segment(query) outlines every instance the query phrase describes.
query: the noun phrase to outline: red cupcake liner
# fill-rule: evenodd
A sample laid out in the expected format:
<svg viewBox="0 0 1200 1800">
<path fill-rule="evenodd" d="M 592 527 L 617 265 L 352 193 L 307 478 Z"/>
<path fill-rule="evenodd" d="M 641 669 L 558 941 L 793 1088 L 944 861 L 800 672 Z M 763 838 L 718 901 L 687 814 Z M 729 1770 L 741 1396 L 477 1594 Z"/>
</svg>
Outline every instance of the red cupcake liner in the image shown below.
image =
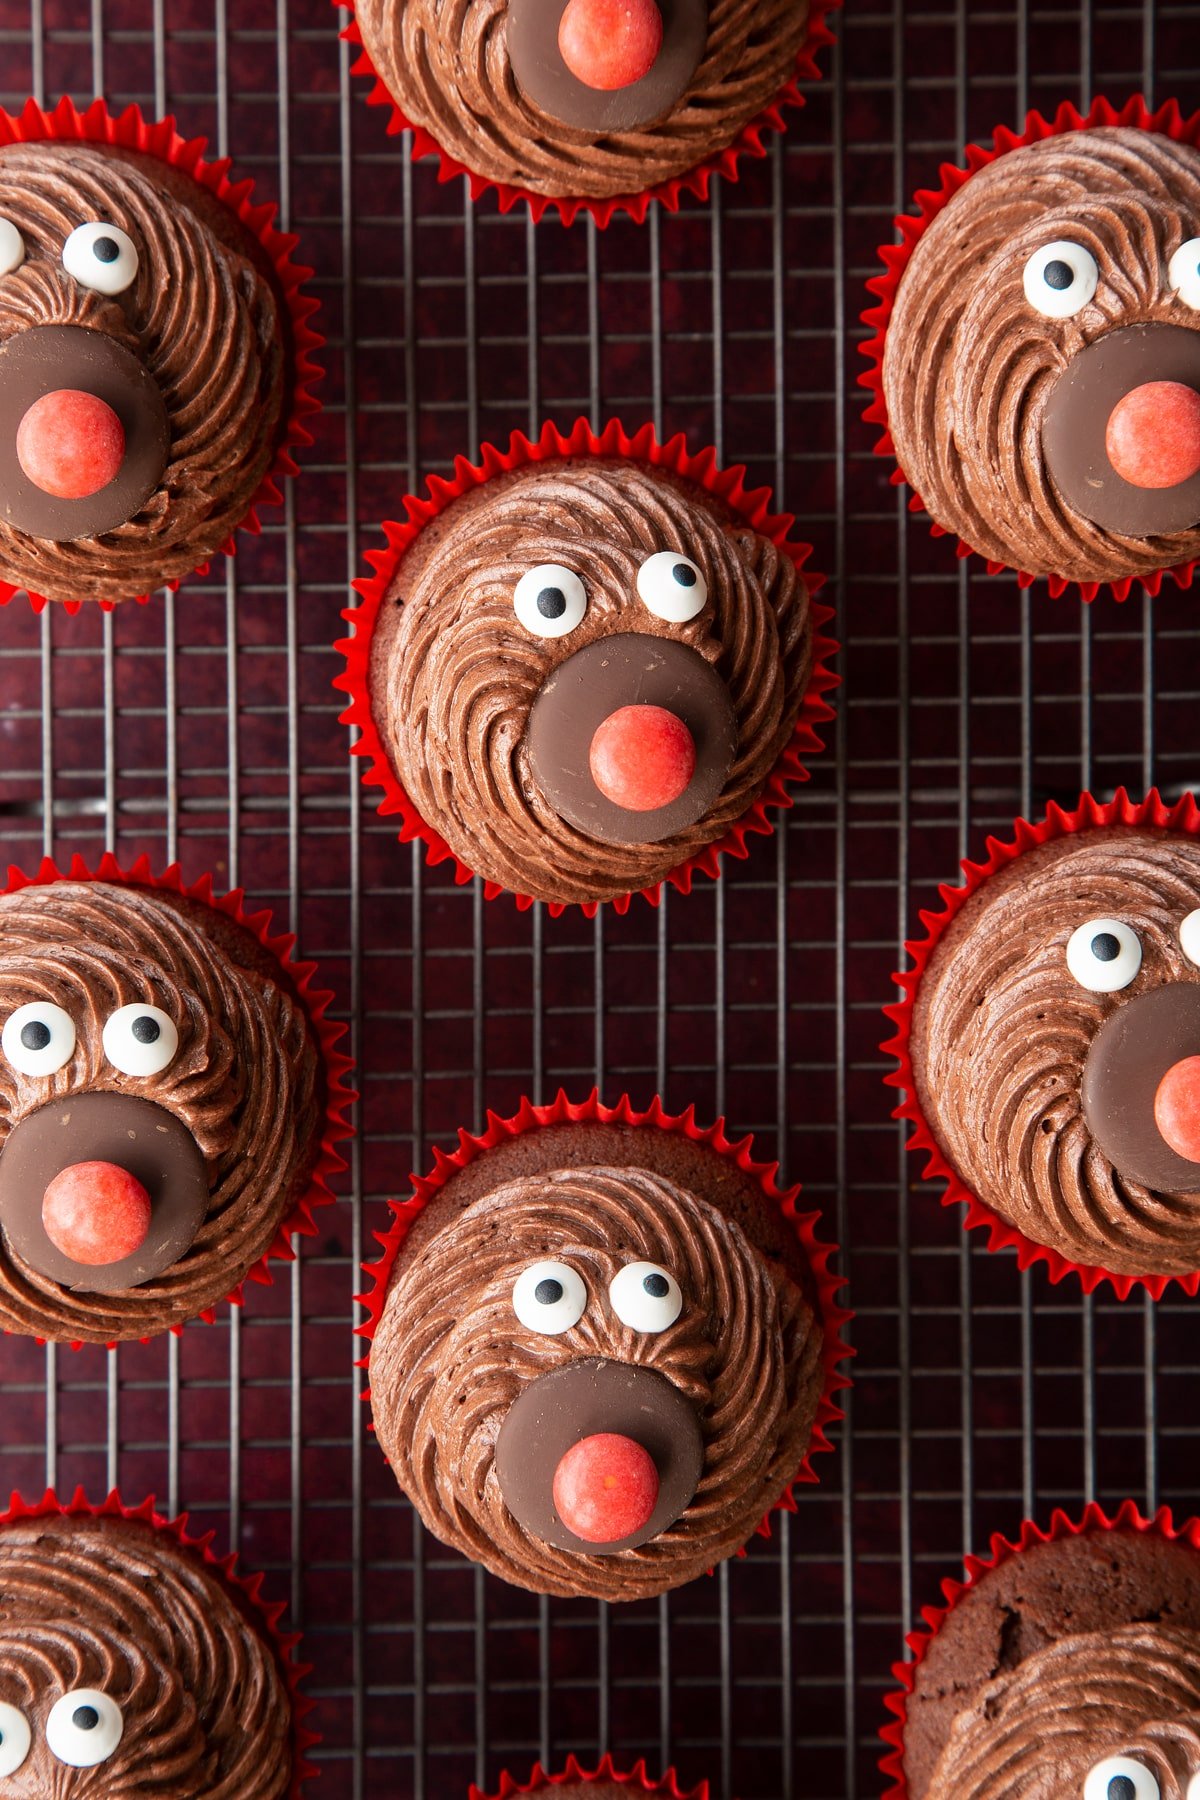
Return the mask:
<svg viewBox="0 0 1200 1800">
<path fill-rule="evenodd" d="M 709 1783 L 705 1779 L 689 1790 L 681 1789 L 674 1767 L 668 1768 L 662 1777 L 655 1779 L 648 1774 L 644 1759 L 638 1759 L 627 1772 L 617 1767 L 611 1754 L 606 1753 L 594 1770 L 583 1767 L 574 1755 L 568 1756 L 565 1768 L 560 1772 L 552 1774 L 546 1772 L 539 1761 L 526 1781 L 519 1782 L 507 1771 L 502 1772 L 496 1794 L 486 1795 L 473 1783 L 469 1791 L 469 1800 L 512 1800 L 512 1796 L 536 1794 L 569 1783 L 589 1785 L 615 1783 L 626 1787 L 634 1794 L 662 1795 L 668 1800 L 709 1800 Z"/>
<path fill-rule="evenodd" d="M 689 893 L 696 874 L 718 878 L 721 856 L 748 857 L 747 837 L 774 832 L 767 812 L 792 806 L 789 785 L 810 778 L 804 758 L 825 747 L 817 727 L 835 715 L 823 696 L 841 682 L 828 666 L 839 645 L 819 631 L 833 616 L 833 609 L 812 599 L 826 578 L 803 568 L 813 548 L 789 538 L 795 517 L 770 513 L 771 490 L 746 488 L 744 465 L 720 468 L 713 447 L 690 453 L 682 433 L 661 444 L 650 424 L 629 435 L 618 420 L 610 421 L 598 436 L 581 417 L 566 436 L 548 421 L 535 441 L 514 430 L 506 450 L 484 442 L 478 464 L 458 456 L 451 479 L 429 476 L 426 497 L 405 496 L 406 523 L 385 521 L 386 548 L 366 553 L 373 573 L 352 583 L 361 603 L 342 613 L 352 632 L 334 645 L 346 663 L 333 685 L 351 698 L 340 720 L 360 728 L 350 753 L 367 760 L 362 783 L 385 791 L 376 811 L 382 816 L 401 815 L 400 843 L 423 840 L 429 865 L 452 862 L 457 884 L 469 883 L 475 875 L 417 810 L 396 775 L 372 717 L 369 686 L 370 643 L 383 601 L 401 560 L 424 528 L 454 501 L 500 473 L 567 456 L 630 458 L 670 471 L 717 498 L 791 557 L 809 592 L 814 631 L 813 664 L 795 730 L 753 806 L 719 839 L 663 878 L 681 893 Z M 639 891 L 653 905 L 659 902 L 663 881 Z M 633 897 L 631 892 L 606 903 L 625 914 Z M 490 900 L 510 890 L 486 880 L 483 893 Z M 534 904 L 531 895 L 513 895 L 521 911 Z M 566 902 L 548 902 L 552 918 L 566 910 Z M 591 918 L 601 902 L 585 902 L 581 910 Z"/>
<path fill-rule="evenodd" d="M 1153 788 L 1142 801 L 1133 801 L 1122 787 L 1111 802 L 1102 803 L 1086 792 L 1071 812 L 1051 802 L 1044 819 L 1032 823 L 1022 818 L 1015 821 L 1012 841 L 987 837 L 984 862 L 963 861 L 963 886 L 939 885 L 941 911 L 921 910 L 918 916 L 927 936 L 904 943 L 912 965 L 894 978 L 905 998 L 882 1009 L 897 1030 L 880 1048 L 897 1060 L 898 1067 L 884 1076 L 885 1083 L 905 1094 L 891 1116 L 909 1121 L 913 1128 L 906 1148 L 925 1154 L 924 1180 L 945 1180 L 942 1206 L 965 1206 L 964 1228 L 987 1230 L 989 1252 L 1012 1248 L 1021 1271 L 1041 1262 L 1054 1285 L 1070 1273 L 1078 1277 L 1086 1294 L 1107 1281 L 1122 1301 L 1138 1288 L 1158 1300 L 1173 1282 L 1193 1297 L 1200 1291 L 1200 1271 L 1180 1276 L 1116 1274 L 1099 1266 L 1081 1265 L 1032 1240 L 1002 1218 L 968 1188 L 942 1154 L 920 1108 L 911 1057 L 911 1024 L 917 990 L 938 942 L 968 899 L 994 874 L 1034 847 L 1097 826 L 1149 826 L 1200 835 L 1200 808 L 1190 793 L 1168 806 Z"/>
<path fill-rule="evenodd" d="M 268 1248 L 225 1299 L 228 1304 L 242 1305 L 245 1284 L 274 1285 L 270 1262 L 296 1260 L 293 1236 L 315 1236 L 318 1230 L 313 1212 L 336 1201 L 328 1179 L 348 1166 L 335 1145 L 354 1133 L 346 1114 L 357 1096 L 344 1079 L 353 1066 L 352 1059 L 336 1048 L 347 1027 L 326 1016 L 334 997 L 331 991 L 313 989 L 316 963 L 294 960 L 295 934 L 272 934 L 270 909 L 247 910 L 243 888 L 216 894 L 211 874 L 185 884 L 177 862 L 155 876 L 147 855 L 139 856 L 127 870 L 110 853 L 106 851 L 94 869 L 77 853 L 64 872 L 47 856 L 31 876 L 10 864 L 0 893 L 12 893 L 30 886 L 47 886 L 61 880 L 107 882 L 167 891 L 208 905 L 249 931 L 282 966 L 302 1003 L 319 1047 L 328 1087 L 320 1148 L 306 1192 L 293 1204 Z M 216 1304 L 195 1315 L 204 1323 L 215 1322 Z M 169 1328 L 178 1337 L 187 1320 Z"/>
<path fill-rule="evenodd" d="M 809 1445 L 798 1471 L 752 1535 L 770 1537 L 770 1514 L 777 1511 L 797 1512 L 794 1487 L 820 1480 L 811 1463 L 815 1455 L 833 1450 L 826 1429 L 845 1415 L 832 1396 L 852 1383 L 838 1365 L 856 1354 L 841 1335 L 854 1313 L 839 1304 L 836 1296 L 846 1281 L 830 1267 L 838 1247 L 819 1240 L 815 1232 L 822 1214 L 797 1211 L 799 1183 L 780 1190 L 775 1179 L 779 1165 L 754 1160 L 752 1135 L 730 1140 L 722 1118 L 706 1128 L 697 1125 L 694 1106 L 677 1115 L 668 1113 L 656 1095 L 645 1110 L 637 1111 L 626 1094 L 612 1108 L 601 1103 L 596 1088 L 581 1102 L 572 1102 L 561 1088 L 552 1104 L 538 1105 L 523 1097 L 517 1114 L 505 1119 L 488 1110 L 486 1131 L 477 1135 L 460 1128 L 458 1148 L 448 1154 L 435 1147 L 433 1169 L 427 1176 L 411 1175 L 413 1191 L 408 1200 L 391 1202 L 393 1221 L 387 1232 L 373 1234 L 382 1251 L 378 1262 L 362 1266 L 372 1286 L 357 1297 L 369 1316 L 354 1329 L 370 1343 L 378 1326 L 394 1268 L 412 1224 L 452 1175 L 495 1146 L 546 1126 L 567 1123 L 614 1123 L 669 1131 L 708 1147 L 757 1180 L 765 1196 L 780 1209 L 791 1225 L 813 1275 L 824 1332 L 823 1359 L 824 1381 Z M 370 1353 L 357 1364 L 366 1369 Z M 361 1397 L 370 1401 L 369 1386 Z"/>
<path fill-rule="evenodd" d="M 302 1682 L 311 1672 L 311 1666 L 298 1660 L 301 1633 L 282 1630 L 283 1602 L 268 1602 L 262 1597 L 263 1575 L 238 1573 L 236 1552 L 220 1557 L 213 1550 L 214 1530 L 197 1537 L 189 1533 L 187 1512 L 172 1520 L 157 1512 L 153 1495 L 134 1507 L 126 1506 L 116 1488 L 98 1505 L 89 1502 L 83 1489 L 77 1488 L 69 1501 L 60 1502 L 54 1489 L 48 1488 L 40 1500 L 28 1503 L 14 1490 L 7 1510 L 0 1513 L 0 1529 L 11 1524 L 48 1517 L 113 1518 L 142 1523 L 171 1536 L 179 1546 L 195 1556 L 247 1614 L 272 1646 L 287 1690 L 292 1716 L 293 1773 L 288 1800 L 295 1800 L 304 1784 L 319 1772 L 307 1756 L 321 1737 L 302 1722 L 317 1704 L 302 1692 Z"/>
<path fill-rule="evenodd" d="M 314 441 L 304 421 L 321 409 L 313 390 L 324 372 L 313 356 L 324 341 L 310 323 L 319 303 L 303 287 L 314 271 L 292 261 L 299 239 L 274 228 L 275 204 L 253 202 L 253 180 L 230 178 L 230 159 L 205 160 L 206 138 L 183 139 L 177 132 L 173 115 L 156 122 L 147 121 L 138 105 L 130 105 L 114 118 L 103 99 L 94 99 L 82 113 L 65 95 L 51 112 L 30 99 L 16 116 L 0 108 L 0 148 L 18 142 L 60 141 L 106 144 L 144 152 L 191 176 L 234 213 L 245 228 L 258 240 L 271 260 L 290 321 L 292 339 L 290 412 L 272 463 L 235 530 L 261 533 L 260 509 L 281 503 L 280 479 L 298 473 L 292 450 Z M 57 603 L 15 584 L 0 581 L 0 605 L 25 592 L 37 613 L 49 604 L 63 605 L 68 613 L 77 613 L 84 604 L 109 611 L 126 601 L 80 599 Z M 233 532 L 216 553 L 232 556 L 236 552 Z M 192 573 L 203 577 L 212 564 L 205 560 Z M 176 590 L 182 577 L 156 585 Z M 127 598 L 146 605 L 150 593 Z"/>
<path fill-rule="evenodd" d="M 569 226 L 583 212 L 603 230 L 619 213 L 643 224 L 652 203 L 658 201 L 670 212 L 677 212 L 685 194 L 706 201 L 714 176 L 736 181 L 741 156 L 757 159 L 767 156 L 769 135 L 786 130 L 786 111 L 804 106 L 800 83 L 822 78 L 817 53 L 836 42 L 827 20 L 842 5 L 842 0 L 809 0 L 809 30 L 797 58 L 795 71 L 773 103 L 744 127 L 732 143 L 680 175 L 635 194 L 596 199 L 542 196 L 517 185 L 499 183 L 474 172 L 448 154 L 425 128 L 413 124 L 402 112 L 368 54 L 355 15 L 355 0 L 332 0 L 335 7 L 350 14 L 350 20 L 339 35 L 359 51 L 350 73 L 371 78 L 367 104 L 389 109 L 388 136 L 412 131 L 411 157 L 414 162 L 430 156 L 437 158 L 439 185 L 464 175 L 473 202 L 489 191 L 496 193 L 500 212 L 507 213 L 521 201 L 526 204 L 535 223 L 551 210 L 557 212 L 563 224 Z"/>
<path fill-rule="evenodd" d="M 1045 1544 L 1099 1532 L 1119 1530 L 1186 1542 L 1200 1551 L 1200 1520 L 1194 1518 L 1177 1527 L 1167 1506 L 1159 1509 L 1151 1519 L 1143 1516 L 1133 1501 L 1125 1499 L 1111 1519 L 1096 1502 L 1089 1503 L 1077 1523 L 1059 1508 L 1053 1512 L 1048 1530 L 1026 1519 L 1014 1541 L 998 1533 L 991 1537 L 988 1556 L 969 1555 L 965 1560 L 966 1580 L 944 1579 L 941 1585 L 944 1605 L 923 1607 L 921 1615 L 925 1625 L 905 1636 L 911 1659 L 893 1664 L 892 1673 L 901 1687 L 885 1697 L 884 1705 L 895 1717 L 881 1728 L 880 1736 L 889 1747 L 878 1766 L 890 1782 L 883 1800 L 907 1800 L 908 1786 L 904 1770 L 904 1736 L 909 1700 L 915 1688 L 917 1670 L 949 1614 L 986 1574 L 1038 1544 Z"/>
<path fill-rule="evenodd" d="M 1005 126 L 997 127 L 991 148 L 974 143 L 966 147 L 964 165 L 940 165 L 941 187 L 918 190 L 913 197 L 918 212 L 895 217 L 901 242 L 878 247 L 886 271 L 868 280 L 867 287 L 879 300 L 860 315 L 874 333 L 859 349 L 873 366 L 859 375 L 858 382 L 873 395 L 863 417 L 884 430 L 874 447 L 876 455 L 896 461 L 883 389 L 882 368 L 886 334 L 899 285 L 919 238 L 957 192 L 979 170 L 1012 151 L 1052 137 L 1092 127 L 1131 126 L 1159 133 L 1200 148 L 1200 110 L 1185 118 L 1174 99 L 1150 112 L 1142 96 L 1134 96 L 1117 109 L 1105 98 L 1096 98 L 1085 115 L 1065 101 L 1050 119 L 1035 111 L 1027 113 L 1023 132 L 1017 135 Z M 1183 589 L 1191 586 L 1196 561 L 1108 582 L 1077 582 L 1055 574 L 1046 578 L 1051 596 L 1055 598 L 1076 587 L 1082 600 L 1090 602 L 1106 587 L 1117 601 L 1125 600 L 1136 582 L 1154 597 L 1167 576 Z M 989 574 L 1014 571 L 1023 590 L 1039 577 L 983 556 L 960 538 L 956 541 L 959 559 L 980 555 Z M 909 501 L 910 512 L 928 512 L 914 488 Z M 897 462 L 891 478 L 892 485 L 911 485 Z M 950 530 L 931 519 L 931 536 L 952 536 Z"/>
</svg>

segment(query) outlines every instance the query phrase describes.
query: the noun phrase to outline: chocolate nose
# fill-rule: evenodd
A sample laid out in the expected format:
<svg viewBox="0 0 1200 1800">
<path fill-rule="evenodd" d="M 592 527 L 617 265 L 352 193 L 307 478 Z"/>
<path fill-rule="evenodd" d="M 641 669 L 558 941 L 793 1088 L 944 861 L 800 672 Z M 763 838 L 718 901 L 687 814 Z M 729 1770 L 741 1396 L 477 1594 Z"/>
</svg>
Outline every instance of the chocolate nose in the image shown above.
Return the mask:
<svg viewBox="0 0 1200 1800">
<path fill-rule="evenodd" d="M 1200 1193 L 1200 984 L 1177 982 L 1153 989 L 1119 1005 L 1096 1033 L 1084 1067 L 1082 1101 L 1085 1119 L 1093 1138 L 1121 1176 L 1156 1191 L 1171 1194 Z"/>
<path fill-rule="evenodd" d="M 191 1132 L 174 1114 L 148 1100 L 113 1092 L 88 1092 L 47 1103 L 14 1126 L 0 1154 L 0 1227 L 11 1249 L 30 1267 L 71 1289 L 108 1293 L 138 1287 L 178 1261 L 195 1239 L 208 1210 L 210 1195 L 205 1163 Z"/>
<path fill-rule="evenodd" d="M 495 1466 L 505 1504 L 522 1527 L 550 1545 L 584 1554 L 609 1554 L 645 1543 L 664 1532 L 686 1509 L 696 1492 L 703 1466 L 703 1438 L 696 1409 L 672 1383 L 654 1369 L 603 1359 L 584 1357 L 539 1377 L 521 1392 L 507 1414 L 496 1443 Z"/>
</svg>

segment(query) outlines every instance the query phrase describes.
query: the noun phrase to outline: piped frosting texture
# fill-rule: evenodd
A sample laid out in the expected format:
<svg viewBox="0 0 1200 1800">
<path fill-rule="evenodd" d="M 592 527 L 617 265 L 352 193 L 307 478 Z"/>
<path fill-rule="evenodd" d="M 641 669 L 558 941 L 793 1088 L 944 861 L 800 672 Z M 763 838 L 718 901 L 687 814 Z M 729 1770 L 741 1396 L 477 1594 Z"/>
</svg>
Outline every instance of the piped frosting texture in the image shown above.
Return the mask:
<svg viewBox="0 0 1200 1800">
<path fill-rule="evenodd" d="M 1024 854 L 973 894 L 937 946 L 917 991 L 912 1030 L 912 1057 L 922 1111 L 947 1161 L 980 1198 L 1034 1242 L 1050 1246 L 1077 1263 L 1129 1274 L 1187 1273 L 1200 1266 L 1200 1193 L 1161 1195 L 1121 1176 L 1096 1145 L 1082 1113 L 1081 1086 L 1085 1061 L 1099 1027 L 1114 1009 L 1166 982 L 1200 983 L 1200 972 L 1183 953 L 1179 926 L 1200 903 L 1200 842 L 1186 835 L 1114 827 L 1069 835 Z M 1091 992 L 1072 978 L 1065 949 L 1075 927 L 1104 917 L 1126 922 L 1141 941 L 1141 965 L 1131 984 L 1116 994 Z"/>
<path fill-rule="evenodd" d="M 807 587 L 790 558 L 763 535 L 720 514 L 701 492 L 633 462 L 568 458 L 495 479 L 473 503 L 457 503 L 432 527 L 437 541 L 414 575 L 402 564 L 373 646 L 371 686 L 375 721 L 394 768 L 419 811 L 469 868 L 518 893 L 568 904 L 612 897 L 652 884 L 716 840 L 752 806 L 794 729 L 811 668 L 813 635 Z M 723 677 L 737 716 L 738 742 L 734 765 L 715 804 L 698 822 L 655 844 L 606 844 L 565 822 L 541 793 L 531 773 L 525 742 L 530 710 L 542 684 L 575 650 L 619 632 L 639 632 L 689 645 Z M 514 610 L 514 590 L 525 573 L 540 564 L 563 564 L 581 578 L 588 598 L 583 622 L 565 636 L 543 639 L 522 628 Z M 708 603 L 690 623 L 669 625 L 638 599 L 637 572 L 650 555 L 666 550 L 681 552 L 698 566 L 708 587 Z"/>
<path fill-rule="evenodd" d="M 882 374 L 888 425 L 900 466 L 934 520 L 987 558 L 1036 575 L 1056 574 L 1078 581 L 1108 581 L 1184 563 L 1200 555 L 1200 527 L 1165 536 L 1136 537 L 1107 530 L 1079 514 L 1059 494 L 1047 466 L 1041 433 L 1048 400 L 1058 378 L 1078 351 L 1117 327 L 1157 321 L 1200 331 L 1200 317 L 1170 287 L 1167 266 L 1180 244 L 1200 234 L 1200 151 L 1163 135 L 1134 128 L 1097 127 L 1056 136 L 1005 154 L 972 175 L 918 238 L 899 286 L 885 342 Z M 1070 318 L 1045 318 L 1026 300 L 1022 272 L 1033 253 L 1057 240 L 1080 245 L 1095 258 L 1099 279 L 1093 299 Z"/>
<path fill-rule="evenodd" d="M 0 1228 L 0 1328 L 52 1340 L 103 1342 L 146 1336 L 180 1323 L 227 1296 L 267 1248 L 311 1173 L 318 1150 L 326 1087 L 320 1056 L 304 1007 L 278 964 L 246 930 L 201 904 L 142 887 L 65 880 L 0 896 L 0 1022 L 29 1001 L 48 1001 L 67 1012 L 77 1031 L 73 1056 L 54 1074 L 26 1075 L 0 1056 L 0 1158 L 10 1131 L 48 1101 L 105 1091 L 140 1096 L 177 1115 L 195 1138 L 209 1175 L 210 1209 L 190 1250 L 160 1275 L 128 1291 L 105 1294 L 69 1290 L 23 1263 Z M 179 1032 L 179 1049 L 170 1065 L 151 1077 L 123 1075 L 105 1055 L 103 1024 L 120 1006 L 145 1001 L 167 1013 Z"/>
<path fill-rule="evenodd" d="M 645 128 L 599 137 L 564 125 L 530 103 L 516 84 L 507 49 L 508 0 L 357 0 L 356 15 L 368 54 L 409 123 L 423 126 L 445 152 L 481 177 L 548 196 L 595 198 L 637 193 L 682 174 L 731 143 L 743 128 L 776 100 L 794 72 L 808 28 L 808 0 L 711 0 L 707 49 L 686 92 L 665 117 Z"/>
<path fill-rule="evenodd" d="M 398 1479 L 435 1535 L 509 1581 L 537 1592 L 623 1600 L 659 1593 L 694 1578 L 743 1544 L 798 1470 L 811 1434 L 822 1383 L 822 1324 L 796 1283 L 752 1247 L 737 1226 L 707 1201 L 648 1171 L 597 1167 L 555 1170 L 505 1182 L 472 1204 L 398 1264 L 370 1353 L 371 1398 L 377 1435 Z M 551 1547 L 520 1528 L 505 1506 L 495 1468 L 495 1440 L 513 1402 L 540 1376 L 586 1356 L 613 1359 L 657 1370 L 697 1407 L 704 1441 L 703 1471 L 695 1497 L 671 1527 L 638 1548 L 598 1556 Z M 554 1337 L 520 1325 L 513 1309 L 513 1287 L 525 1267 L 547 1258 L 567 1263 L 583 1278 L 589 1301 L 578 1323 Z M 660 1332 L 632 1330 L 615 1315 L 607 1290 L 620 1268 L 633 1261 L 652 1262 L 676 1277 L 684 1307 L 674 1324 Z"/>
</svg>

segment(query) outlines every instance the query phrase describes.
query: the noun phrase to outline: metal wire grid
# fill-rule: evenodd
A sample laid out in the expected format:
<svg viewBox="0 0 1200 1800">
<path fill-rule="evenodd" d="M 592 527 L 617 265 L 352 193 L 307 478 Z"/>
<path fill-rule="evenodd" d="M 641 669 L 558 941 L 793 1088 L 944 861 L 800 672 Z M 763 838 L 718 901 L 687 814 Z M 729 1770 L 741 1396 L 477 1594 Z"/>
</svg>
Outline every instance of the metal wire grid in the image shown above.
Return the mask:
<svg viewBox="0 0 1200 1800">
<path fill-rule="evenodd" d="M 204 582 L 106 618 L 0 614 L 0 810 L 9 860 L 110 846 L 240 883 L 298 930 L 348 1018 L 364 1091 L 344 1199 L 294 1265 L 213 1326 L 103 1357 L 6 1342 L 0 1389 L 5 1484 L 155 1491 L 263 1568 L 304 1630 L 320 1707 L 322 1792 L 330 1797 L 465 1796 L 467 1783 L 609 1747 L 750 1799 L 853 1800 L 879 1792 L 876 1736 L 891 1663 L 919 1606 L 989 1532 L 1091 1497 L 1197 1504 L 1193 1307 L 1082 1300 L 981 1251 L 915 1182 L 880 1084 L 879 1009 L 916 909 L 985 833 L 1054 797 L 1159 779 L 1170 793 L 1195 780 L 1196 634 L 1188 595 L 1082 609 L 957 565 L 888 486 L 854 393 L 862 285 L 910 192 L 961 144 L 1036 105 L 1102 91 L 1196 100 L 1200 11 L 1196 5 L 850 5 L 830 71 L 783 143 L 707 206 L 602 233 L 500 216 L 408 162 L 364 103 L 324 0 L 0 0 L 2 100 L 99 93 L 177 115 L 274 195 L 318 272 L 329 369 L 317 442 L 281 512 Z M 617 1609 L 541 1602 L 495 1583 L 420 1534 L 366 1433 L 348 1328 L 363 1245 L 433 1141 L 559 1085 L 688 1103 L 753 1131 L 829 1217 L 856 1304 L 857 1384 L 836 1453 L 768 1544 L 662 1602 Z M 751 467 L 802 520 L 839 605 L 845 684 L 831 744 L 786 826 L 714 887 L 593 924 L 490 905 L 400 849 L 360 795 L 329 686 L 338 608 L 377 523 L 422 476 L 486 437 L 582 412 L 681 429 Z"/>
</svg>

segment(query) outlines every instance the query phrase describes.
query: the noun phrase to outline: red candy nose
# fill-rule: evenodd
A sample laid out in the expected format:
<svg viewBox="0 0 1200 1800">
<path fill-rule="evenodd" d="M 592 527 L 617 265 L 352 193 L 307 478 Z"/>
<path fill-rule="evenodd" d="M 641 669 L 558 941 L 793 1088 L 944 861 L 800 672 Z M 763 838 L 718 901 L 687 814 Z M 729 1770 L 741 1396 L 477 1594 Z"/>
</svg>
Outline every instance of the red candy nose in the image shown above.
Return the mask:
<svg viewBox="0 0 1200 1800">
<path fill-rule="evenodd" d="M 83 1266 L 109 1265 L 137 1252 L 149 1233 L 152 1207 L 150 1197 L 143 1185 L 125 1169 L 104 1161 L 88 1161 L 67 1166 L 54 1177 L 45 1190 L 42 1205 L 43 1226 L 51 1242 L 64 1255 Z"/>
<path fill-rule="evenodd" d="M 588 1543 L 612 1543 L 643 1530 L 652 1517 L 658 1497 L 659 1483 L 657 1469 L 649 1453 L 637 1441 L 617 1433 L 600 1433 L 580 1440 L 562 1456 L 553 1480 L 553 1501 L 561 1521 L 573 1534 Z"/>
<path fill-rule="evenodd" d="M 650 72 L 658 56 L 663 40 L 663 19 L 656 0 L 569 0 L 560 20 L 558 46 L 565 65 L 578 81 L 595 90 L 614 91 L 634 84 Z"/>
<path fill-rule="evenodd" d="M 1186 1160 L 1200 1163 L 1200 1056 L 1195 1055 L 1180 1060 L 1167 1070 L 1159 1084 L 1154 1101 L 1154 1118 L 1159 1131 L 1168 1146 Z"/>
<path fill-rule="evenodd" d="M 1131 484 L 1142 489 L 1166 489 L 1188 480 L 1200 470 L 1200 393 L 1185 384 L 1172 381 L 1152 381 L 1132 389 L 1114 407 L 1106 427 L 1106 448 L 1110 463 L 1118 475 Z"/>
<path fill-rule="evenodd" d="M 631 705 L 619 709 L 601 723 L 593 737 L 589 757 L 592 778 L 602 794 L 616 805 L 631 811 L 646 812 L 668 805 L 684 793 L 692 779 L 696 763 L 695 742 L 686 724 L 669 710 L 653 705 Z"/>
<path fill-rule="evenodd" d="M 88 497 L 109 485 L 121 469 L 125 451 L 125 434 L 118 415 L 99 397 L 77 389 L 61 389 L 43 395 L 29 407 L 18 425 L 15 444 L 18 461 L 27 478 L 45 493 L 71 500 Z"/>
</svg>

